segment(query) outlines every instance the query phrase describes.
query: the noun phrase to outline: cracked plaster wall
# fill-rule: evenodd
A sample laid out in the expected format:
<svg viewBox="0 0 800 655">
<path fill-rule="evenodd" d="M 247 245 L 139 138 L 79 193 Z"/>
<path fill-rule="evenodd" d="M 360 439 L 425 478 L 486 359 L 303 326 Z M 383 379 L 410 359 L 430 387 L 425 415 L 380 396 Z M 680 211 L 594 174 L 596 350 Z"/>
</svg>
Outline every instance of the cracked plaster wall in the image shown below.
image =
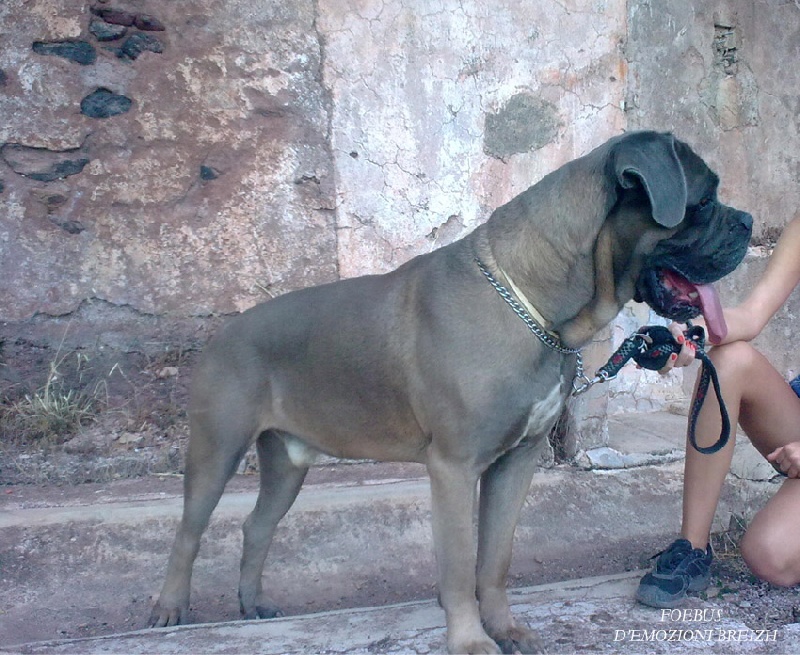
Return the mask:
<svg viewBox="0 0 800 655">
<path fill-rule="evenodd" d="M 800 72 L 795 64 L 800 53 L 800 3 L 790 0 L 715 0 L 711 2 L 641 0 L 628 3 L 629 38 L 625 50 L 629 68 L 626 102 L 626 123 L 629 129 L 651 128 L 672 130 L 685 136 L 721 175 L 721 196 L 728 202 L 753 212 L 757 234 L 782 226 L 800 213 Z"/>
<path fill-rule="evenodd" d="M 1 54 L 0 135 L 2 313 L 6 320 L 70 313 L 86 300 L 97 299 L 154 314 L 201 315 L 239 311 L 275 293 L 344 276 L 389 270 L 411 257 L 462 236 L 496 207 L 552 169 L 620 131 L 624 74 L 620 51 L 624 35 L 624 2 L 502 3 L 490 9 L 478 2 L 374 1 L 158 3 L 146 0 L 86 3 L 75 0 L 9 0 L 0 9 L 8 41 Z M 99 8 L 155 17 L 164 30 L 150 33 L 159 45 L 132 60 L 118 53 L 125 40 L 99 41 L 92 30 Z M 101 90 L 125 102 L 109 116 L 88 116 L 81 110 L 86 99 Z M 40 44 L 80 44 L 81 61 L 42 53 Z M 541 122 L 518 144 L 517 130 Z M 581 35 L 573 44 L 561 38 L 563 31 Z"/>
<path fill-rule="evenodd" d="M 3 337 L 52 338 L 47 316 L 94 317 L 83 325 L 89 344 L 109 321 L 119 333 L 115 311 L 195 326 L 199 317 L 233 312 L 290 289 L 363 273 L 388 271 L 412 256 L 455 240 L 487 218 L 490 211 L 559 166 L 627 128 L 670 129 L 689 142 L 723 175 L 722 198 L 754 212 L 759 233 L 784 224 L 799 208 L 798 71 L 792 66 L 800 49 L 800 10 L 795 2 L 776 0 L 718 0 L 712 4 L 678 0 L 544 0 L 536 2 L 457 0 L 175 0 L 166 4 L 152 0 L 6 0 L 0 7 L 4 46 L 0 53 L 0 307 Z M 588 426 L 579 439 L 603 442 L 607 397 L 603 389 L 573 407 L 574 424 Z M 641 400 L 656 398 L 652 382 L 637 375 L 612 387 L 612 412 L 641 407 Z M 630 307 L 589 353 L 589 366 L 597 366 L 628 324 L 654 318 Z M 99 35 L 123 30 L 112 21 L 96 29 L 98 9 L 126 12 L 136 19 L 121 41 L 101 41 Z M 113 96 L 109 116 L 82 114 L 87 96 L 107 89 Z M 80 62 L 42 52 L 42 43 L 83 41 Z M 131 322 L 131 330 L 150 331 L 149 321 Z M 125 40 L 138 33 L 136 49 Z M 665 393 L 681 395 L 679 383 Z"/>
<path fill-rule="evenodd" d="M 625 63 L 620 56 L 625 33 L 624 1 L 605 1 L 498 3 L 395 0 L 381 1 L 321 0 L 319 29 L 326 35 L 326 80 L 332 94 L 332 144 L 337 176 L 339 265 L 343 276 L 391 269 L 411 257 L 459 238 L 487 218 L 491 211 L 555 168 L 622 130 Z M 507 148 L 517 140 L 520 148 Z"/>
</svg>

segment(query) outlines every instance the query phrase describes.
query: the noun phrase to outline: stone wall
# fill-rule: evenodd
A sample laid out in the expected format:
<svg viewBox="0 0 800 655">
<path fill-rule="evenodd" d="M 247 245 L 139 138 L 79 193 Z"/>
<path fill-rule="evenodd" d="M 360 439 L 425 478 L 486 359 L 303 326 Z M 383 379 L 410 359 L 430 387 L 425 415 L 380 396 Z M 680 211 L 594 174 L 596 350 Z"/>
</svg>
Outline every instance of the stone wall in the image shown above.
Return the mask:
<svg viewBox="0 0 800 655">
<path fill-rule="evenodd" d="M 0 177 L 3 181 L 0 278 L 0 310 L 6 320 L 25 320 L 36 314 L 63 315 L 94 299 L 148 314 L 205 315 L 243 310 L 269 294 L 335 278 L 337 269 L 333 168 L 329 140 L 330 95 L 323 83 L 322 49 L 313 2 L 153 2 L 87 3 L 77 0 L 10 1 L 0 5 L 0 21 L 7 32 L 0 57 L 3 85 L 0 94 Z M 70 55 L 77 50 L 88 54 L 81 61 Z"/>
<path fill-rule="evenodd" d="M 485 3 L 474 0 L 95 0 L 5 0 L 0 6 L 5 44 L 0 54 L 0 313 L 6 376 L 27 348 L 56 349 L 69 325 L 66 347 L 126 352 L 200 347 L 219 317 L 291 289 L 363 273 L 383 271 L 466 234 L 503 203 L 553 169 L 624 130 L 648 127 L 672 130 L 696 147 L 722 174 L 722 198 L 755 213 L 758 237 L 768 238 L 799 210 L 798 71 L 791 66 L 800 47 L 800 7 L 786 1 L 583 0 Z M 571 407 L 572 446 L 602 443 L 609 396 L 603 389 Z M 680 377 L 668 388 L 634 374 L 611 388 L 612 412 L 641 407 L 642 399 L 682 397 Z M 598 365 L 628 324 L 650 319 L 632 307 L 587 355 L 591 366 Z"/>
</svg>

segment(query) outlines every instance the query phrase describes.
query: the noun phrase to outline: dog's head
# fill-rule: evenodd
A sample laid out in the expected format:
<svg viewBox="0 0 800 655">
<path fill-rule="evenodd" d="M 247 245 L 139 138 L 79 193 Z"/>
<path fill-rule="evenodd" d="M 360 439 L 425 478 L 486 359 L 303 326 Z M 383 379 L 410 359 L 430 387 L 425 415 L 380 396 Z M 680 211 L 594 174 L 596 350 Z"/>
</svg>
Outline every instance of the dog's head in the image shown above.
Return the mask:
<svg viewBox="0 0 800 655">
<path fill-rule="evenodd" d="M 648 303 L 658 314 L 681 322 L 704 313 L 712 342 L 722 339 L 726 330 L 718 297 L 711 283 L 731 272 L 745 256 L 751 233 L 752 216 L 722 204 L 717 199 L 718 177 L 687 145 L 665 132 L 631 132 L 609 140 L 586 155 L 564 165 L 495 211 L 486 225 L 495 260 L 522 285 L 522 291 L 568 347 L 582 347 L 632 299 Z"/>
<path fill-rule="evenodd" d="M 660 316 L 683 322 L 703 313 L 712 342 L 719 341 L 727 332 L 717 292 L 711 284 L 734 270 L 744 257 L 751 235 L 752 217 L 747 213 L 722 204 L 717 197 L 719 178 L 690 147 L 668 134 L 643 132 L 625 135 L 613 151 L 614 174 L 623 192 L 637 189 L 647 195 L 653 220 L 663 228 L 674 231 L 671 235 L 658 241 L 650 253 L 644 257 L 635 285 L 634 300 L 648 303 Z"/>
</svg>

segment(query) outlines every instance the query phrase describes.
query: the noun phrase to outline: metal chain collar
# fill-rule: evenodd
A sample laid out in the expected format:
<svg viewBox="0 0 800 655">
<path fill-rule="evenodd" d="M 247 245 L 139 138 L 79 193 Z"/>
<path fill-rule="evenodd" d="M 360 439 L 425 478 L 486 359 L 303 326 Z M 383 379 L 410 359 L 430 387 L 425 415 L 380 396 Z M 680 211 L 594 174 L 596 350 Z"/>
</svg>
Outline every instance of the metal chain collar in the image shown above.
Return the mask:
<svg viewBox="0 0 800 655">
<path fill-rule="evenodd" d="M 585 383 L 590 381 L 584 373 L 582 353 L 581 349 L 564 347 L 557 336 L 548 332 L 540 325 L 533 318 L 522 305 L 513 296 L 509 290 L 498 282 L 479 259 L 475 258 L 477 265 L 492 286 L 535 336 L 544 344 L 550 348 L 562 354 L 576 354 L 576 367 L 575 378 L 573 382 L 573 393 L 577 392 Z"/>
</svg>

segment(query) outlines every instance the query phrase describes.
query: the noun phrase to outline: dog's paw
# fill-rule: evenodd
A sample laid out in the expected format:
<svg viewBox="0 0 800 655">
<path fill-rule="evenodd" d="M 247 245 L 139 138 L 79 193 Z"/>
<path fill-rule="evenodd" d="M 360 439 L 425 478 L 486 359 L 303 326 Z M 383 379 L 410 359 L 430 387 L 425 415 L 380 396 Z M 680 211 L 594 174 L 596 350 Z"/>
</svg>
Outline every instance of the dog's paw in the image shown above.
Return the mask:
<svg viewBox="0 0 800 655">
<path fill-rule="evenodd" d="M 260 604 L 246 610 L 242 606 L 241 611 L 243 619 L 247 620 L 280 618 L 284 616 L 283 611 L 278 607 L 274 605 L 260 605 Z"/>
<path fill-rule="evenodd" d="M 448 645 L 448 652 L 452 654 L 483 655 L 498 655 L 502 652 L 498 645 L 492 639 L 488 639 L 477 641 L 473 641 L 465 643 L 456 643 Z"/>
<path fill-rule="evenodd" d="M 498 635 L 494 638 L 504 654 L 542 655 L 546 653 L 543 644 L 537 633 L 527 628 L 516 626 L 507 631 L 502 635 Z"/>
<path fill-rule="evenodd" d="M 453 634 L 449 629 L 448 634 L 448 652 L 452 654 L 485 655 L 496 655 L 502 652 L 496 642 L 478 626 L 478 629 L 458 634 Z"/>
<path fill-rule="evenodd" d="M 268 596 L 260 590 L 253 589 L 247 585 L 239 588 L 239 602 L 240 614 L 244 620 L 270 619 L 283 617 L 284 613 L 276 603 Z"/>
<path fill-rule="evenodd" d="M 153 608 L 148 621 L 148 627 L 155 628 L 169 627 L 182 624 L 186 622 L 186 617 L 188 613 L 188 607 L 174 606 L 169 607 L 163 606 L 159 603 L 156 603 Z"/>
</svg>

